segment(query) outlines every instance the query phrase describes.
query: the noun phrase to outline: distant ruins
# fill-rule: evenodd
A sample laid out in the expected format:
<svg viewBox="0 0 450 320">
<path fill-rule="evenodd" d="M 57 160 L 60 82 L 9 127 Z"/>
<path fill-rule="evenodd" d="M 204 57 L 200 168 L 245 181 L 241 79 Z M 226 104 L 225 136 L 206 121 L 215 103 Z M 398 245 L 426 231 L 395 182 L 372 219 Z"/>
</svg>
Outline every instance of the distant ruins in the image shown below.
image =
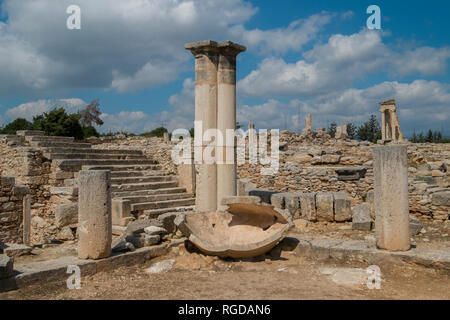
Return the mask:
<svg viewBox="0 0 450 320">
<path fill-rule="evenodd" d="M 385 143 L 390 142 L 399 143 L 404 142 L 403 136 L 401 132 L 397 114 L 397 109 L 395 99 L 393 99 L 380 103 L 381 107 L 380 108 L 382 122 L 381 126 L 382 132 L 382 142 Z"/>
</svg>

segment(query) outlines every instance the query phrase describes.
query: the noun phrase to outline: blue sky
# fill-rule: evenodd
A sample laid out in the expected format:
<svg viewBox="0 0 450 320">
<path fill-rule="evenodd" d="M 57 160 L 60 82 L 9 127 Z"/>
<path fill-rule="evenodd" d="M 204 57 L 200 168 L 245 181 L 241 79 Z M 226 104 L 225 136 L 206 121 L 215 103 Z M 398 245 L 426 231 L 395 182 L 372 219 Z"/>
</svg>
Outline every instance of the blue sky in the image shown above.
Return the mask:
<svg viewBox="0 0 450 320">
<path fill-rule="evenodd" d="M 450 11 L 449 1 L 316 1 L 172 0 L 57 0 L 0 0 L 0 125 L 19 117 L 29 118 L 57 106 L 64 106 L 69 111 L 76 111 L 90 101 L 99 97 L 105 123 L 101 131 L 126 131 L 139 133 L 161 125 L 174 129 L 180 127 L 191 128 L 193 119 L 194 59 L 182 46 L 186 42 L 206 39 L 235 41 L 248 47 L 248 51 L 238 57 L 238 120 L 244 124 L 252 121 L 260 128 L 276 128 L 300 131 L 304 126 L 303 117 L 312 112 L 314 127 L 325 127 L 332 121 L 361 123 L 371 114 L 378 114 L 377 102 L 397 98 L 401 128 L 408 137 L 415 130 L 439 129 L 450 136 L 450 45 L 449 41 L 450 21 L 445 13 Z M 382 30 L 366 30 L 367 7 L 374 3 L 381 8 Z M 81 30 L 66 29 L 67 8 L 72 3 L 81 7 Z"/>
</svg>

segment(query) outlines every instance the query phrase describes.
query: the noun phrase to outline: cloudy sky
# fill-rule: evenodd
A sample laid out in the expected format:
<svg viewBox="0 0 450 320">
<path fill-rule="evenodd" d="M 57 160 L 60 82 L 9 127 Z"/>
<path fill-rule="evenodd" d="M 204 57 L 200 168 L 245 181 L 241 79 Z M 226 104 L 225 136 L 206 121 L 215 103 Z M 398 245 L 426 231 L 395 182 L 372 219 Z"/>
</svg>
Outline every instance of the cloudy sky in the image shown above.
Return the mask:
<svg viewBox="0 0 450 320">
<path fill-rule="evenodd" d="M 407 137 L 415 130 L 439 129 L 450 136 L 450 37 L 449 1 L 377 0 L 382 16 L 382 30 L 368 30 L 366 9 L 372 2 L 357 0 L 336 1 L 258 0 L 19 0 L 0 0 L 0 125 L 20 117 L 29 118 L 60 105 L 73 113 L 99 97 L 105 123 L 101 131 L 124 131 L 140 133 L 162 125 L 172 129 L 193 127 L 194 57 L 182 47 L 188 42 L 206 39 L 236 41 L 249 49 L 238 57 L 238 120 L 244 125 L 252 121 L 259 128 L 275 128 L 299 131 L 303 128 L 305 114 L 312 113 L 314 127 L 326 127 L 333 121 L 340 123 L 352 122 L 359 124 L 373 114 L 379 115 L 377 102 L 397 98 L 400 124 Z M 67 6 L 75 4 L 81 8 L 81 30 L 70 30 L 66 28 Z"/>
</svg>

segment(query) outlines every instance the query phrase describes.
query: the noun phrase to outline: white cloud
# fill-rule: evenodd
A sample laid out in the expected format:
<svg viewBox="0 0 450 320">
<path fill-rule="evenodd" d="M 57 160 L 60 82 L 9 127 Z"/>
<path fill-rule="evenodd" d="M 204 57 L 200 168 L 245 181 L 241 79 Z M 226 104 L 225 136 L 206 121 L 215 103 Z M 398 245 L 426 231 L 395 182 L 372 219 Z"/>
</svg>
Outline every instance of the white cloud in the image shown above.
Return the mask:
<svg viewBox="0 0 450 320">
<path fill-rule="evenodd" d="M 387 47 L 382 40 L 382 33 L 364 30 L 350 36 L 334 35 L 329 38 L 328 42 L 322 45 L 317 45 L 311 50 L 303 54 L 305 58 L 294 63 L 287 63 L 281 58 L 269 58 L 262 61 L 257 68 L 238 83 L 239 93 L 245 96 L 261 96 L 270 98 L 283 97 L 310 97 L 340 91 L 351 87 L 355 81 L 363 78 L 372 73 L 382 72 L 392 75 L 402 76 L 414 74 L 430 75 L 445 72 L 447 65 L 447 61 L 450 57 L 450 48 L 445 47 L 440 49 L 424 47 L 396 52 Z"/>
<path fill-rule="evenodd" d="M 116 114 L 102 114 L 102 120 L 104 121 L 104 125 L 99 128 L 99 131 L 107 133 L 108 132 L 114 132 L 142 133 L 148 131 L 154 128 L 156 124 L 148 115 L 141 111 L 122 111 Z"/>
<path fill-rule="evenodd" d="M 202 39 L 227 39 L 230 34 L 229 30 L 231 26 L 245 22 L 258 10 L 245 0 L 216 1 L 204 0 L 115 0 L 113 4 L 110 0 L 78 0 L 77 4 L 81 9 L 81 30 L 67 30 L 66 25 L 66 8 L 74 2 L 70 0 L 24 0 L 20 1 L 4 0 L 2 10 L 8 17 L 7 23 L 0 23 L 0 95 L 7 96 L 19 93 L 26 96 L 31 96 L 45 90 L 45 94 L 78 88 L 103 89 L 113 88 L 121 92 L 128 92 L 163 84 L 171 81 L 184 71 L 191 56 L 183 47 L 186 42 Z"/>
<path fill-rule="evenodd" d="M 388 99 L 396 98 L 401 128 L 406 135 L 411 135 L 414 129 L 418 131 L 424 131 L 429 129 L 440 130 L 442 124 L 446 130 L 447 125 L 450 121 L 450 85 L 433 81 L 417 80 L 410 83 L 386 82 L 364 89 L 347 89 L 327 95 L 320 96 L 304 101 L 295 99 L 285 103 L 272 99 L 260 105 L 238 107 L 238 120 L 244 122 L 254 122 L 258 128 L 275 128 L 284 129 L 285 125 L 289 129 L 299 131 L 304 127 L 304 116 L 310 112 L 313 117 L 313 128 L 326 127 L 333 121 L 339 124 L 352 122 L 358 124 L 368 120 L 371 114 L 379 116 L 379 103 Z"/>
<path fill-rule="evenodd" d="M 86 102 L 80 99 L 76 98 L 70 98 L 68 99 L 40 100 L 32 102 L 25 103 L 13 108 L 7 110 L 5 114 L 6 118 L 10 120 L 13 120 L 17 118 L 24 118 L 30 121 L 34 118 L 33 117 L 49 111 L 53 109 L 62 107 L 69 113 L 75 113 L 86 106 L 87 104 Z"/>
<path fill-rule="evenodd" d="M 323 26 L 329 23 L 333 15 L 323 11 L 322 13 L 313 15 L 305 19 L 298 20 L 291 22 L 287 28 L 279 28 L 267 30 L 254 29 L 252 30 L 246 30 L 243 25 L 234 26 L 231 30 L 231 34 L 235 37 L 240 39 L 249 49 L 265 54 L 273 52 L 278 53 L 284 53 L 290 50 L 298 51 L 307 43 L 314 39 Z"/>
</svg>

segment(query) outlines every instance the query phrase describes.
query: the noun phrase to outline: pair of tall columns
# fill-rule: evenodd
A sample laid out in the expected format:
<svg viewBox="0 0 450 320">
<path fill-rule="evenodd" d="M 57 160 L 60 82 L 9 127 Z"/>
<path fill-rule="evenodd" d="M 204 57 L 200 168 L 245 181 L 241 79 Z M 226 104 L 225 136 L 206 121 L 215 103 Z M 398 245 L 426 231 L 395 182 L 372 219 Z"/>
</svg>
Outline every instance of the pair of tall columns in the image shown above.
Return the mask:
<svg viewBox="0 0 450 320">
<path fill-rule="evenodd" d="M 236 174 L 236 160 L 234 138 L 232 146 L 226 144 L 226 129 L 236 130 L 236 58 L 239 53 L 244 52 L 247 48 L 229 41 L 219 42 L 207 40 L 186 44 L 185 48 L 195 56 L 195 72 L 196 76 L 195 95 L 195 120 L 202 123 L 202 128 L 196 128 L 194 141 L 195 157 L 197 171 L 196 186 L 196 210 L 200 212 L 214 211 L 223 209 L 220 203 L 222 198 L 228 196 L 236 196 L 237 192 Z M 223 138 L 216 142 L 214 150 L 206 149 L 211 141 L 203 141 L 203 137 L 198 133 L 202 133 L 209 129 L 217 129 Z M 202 156 L 207 150 L 213 159 L 217 159 L 218 163 L 205 162 Z M 227 159 L 234 158 L 233 164 L 227 164 Z"/>
</svg>

